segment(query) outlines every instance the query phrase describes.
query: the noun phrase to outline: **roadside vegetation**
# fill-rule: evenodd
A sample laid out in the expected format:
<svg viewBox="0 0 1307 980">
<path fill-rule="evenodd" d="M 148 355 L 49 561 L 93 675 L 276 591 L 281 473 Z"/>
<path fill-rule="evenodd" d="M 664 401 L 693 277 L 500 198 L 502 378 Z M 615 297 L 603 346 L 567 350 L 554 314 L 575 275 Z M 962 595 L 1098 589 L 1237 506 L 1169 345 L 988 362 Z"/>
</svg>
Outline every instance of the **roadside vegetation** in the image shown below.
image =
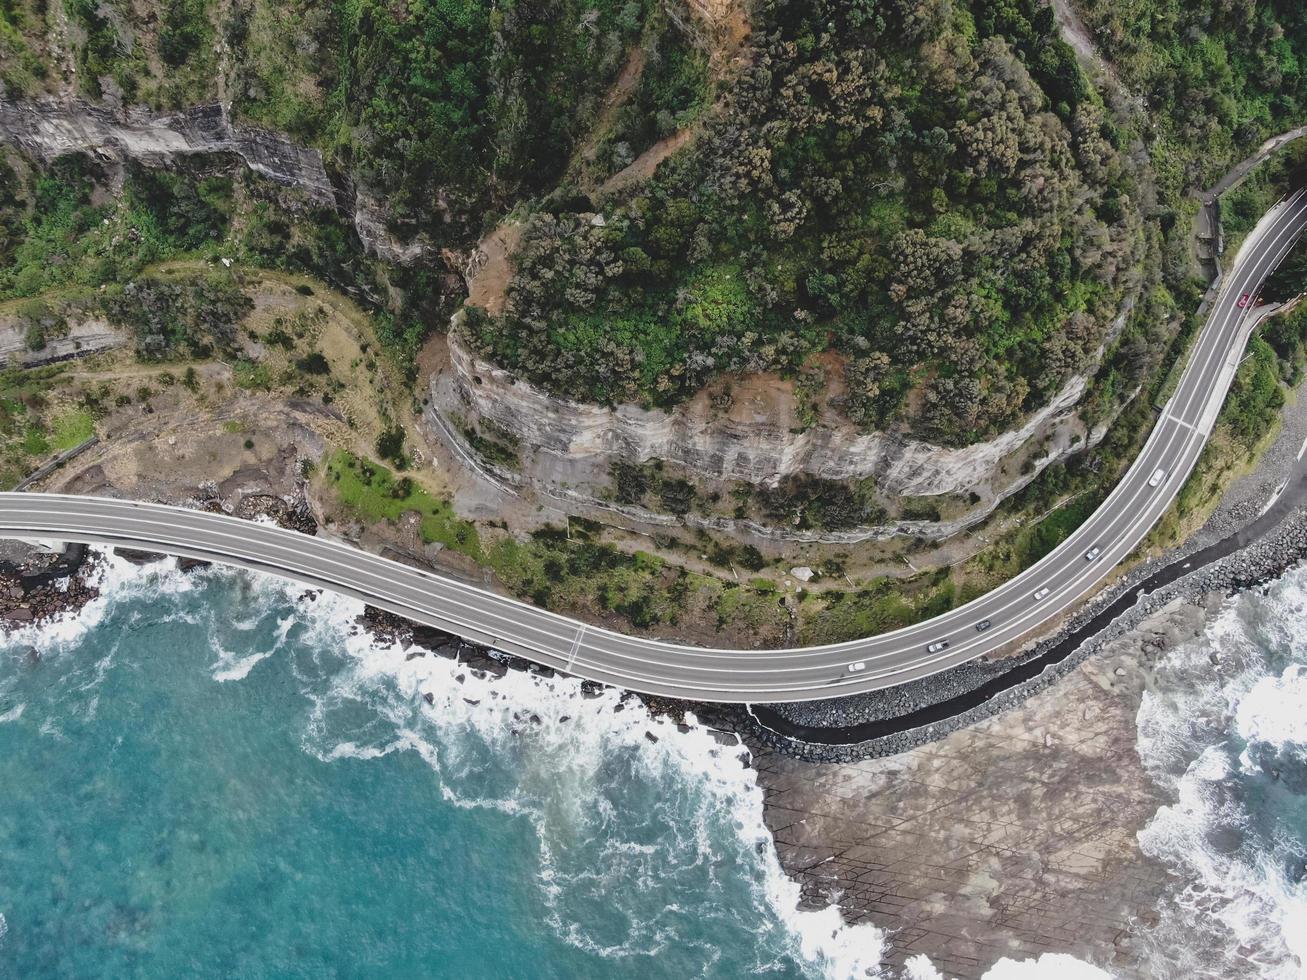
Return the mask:
<svg viewBox="0 0 1307 980">
<path fill-rule="evenodd" d="M 1256 3 L 1195 3 L 1188 0 L 1073 0 L 1101 51 L 1131 89 L 1145 97 L 1150 117 L 1162 131 L 1150 148 L 1163 196 L 1175 200 L 1191 187 L 1208 187 L 1234 163 L 1253 152 L 1265 138 L 1304 123 L 1307 106 L 1307 9 L 1297 0 L 1266 0 Z"/>
<path fill-rule="evenodd" d="M 464 553 L 477 560 L 483 557 L 475 526 L 454 516 L 449 500 L 438 499 L 408 476 L 397 476 L 380 464 L 362 459 L 339 449 L 326 462 L 326 474 L 332 490 L 344 505 L 361 519 L 371 522 L 395 522 L 405 514 L 415 514 L 418 521 L 418 534 L 424 544 L 438 543 Z"/>
<path fill-rule="evenodd" d="M 1300 386 L 1307 361 L 1307 306 L 1299 304 L 1291 312 L 1269 319 L 1252 339 L 1212 434 L 1193 473 L 1182 488 L 1174 506 L 1149 540 L 1162 546 L 1178 543 L 1216 508 L 1227 485 L 1248 469 L 1279 433 L 1280 413 L 1292 390 Z M 1298 292 L 1307 292 L 1307 275 L 1299 281 Z M 1294 252 L 1300 257 L 1304 250 L 1300 245 Z"/>
<path fill-rule="evenodd" d="M 505 590 L 548 609 L 585 616 L 637 631 L 656 631 L 658 627 L 683 627 L 709 637 L 721 631 L 771 644 L 779 643 L 790 618 L 779 594 L 768 580 L 743 585 L 692 571 L 646 551 L 627 552 L 604 540 L 603 525 L 575 518 L 564 527 L 546 526 L 521 537 L 493 524 L 478 525 L 455 516 L 448 498 L 437 496 L 420 485 L 414 477 L 397 474 L 378 463 L 337 450 L 325 466 L 325 489 L 347 516 L 374 524 L 383 522 L 397 528 L 409 520 L 420 543 L 450 549 L 492 570 Z"/>
<path fill-rule="evenodd" d="M 76 393 L 61 391 L 58 384 L 62 371 L 59 367 L 32 371 L 0 370 L 0 489 L 9 489 L 53 455 L 75 447 L 93 435 L 95 418 L 102 412 L 103 404 L 95 391 Z"/>
<path fill-rule="evenodd" d="M 872 429 L 900 422 L 932 440 L 956 445 L 987 437 L 1039 405 L 1092 356 L 1120 305 L 1127 271 L 1141 262 L 1144 238 L 1135 174 L 1110 118 L 1055 30 L 1050 10 L 1029 0 L 996 13 L 985 5 L 887 5 L 872 13 L 859 7 L 774 0 L 757 7 L 753 58 L 693 144 L 629 197 L 601 200 L 558 192 L 527 224 L 510 291 L 510 312 L 493 319 L 472 311 L 466 331 L 484 353 L 552 392 L 589 401 L 672 405 L 721 372 L 768 371 L 797 375 L 809 357 L 832 348 L 842 354 L 845 414 Z"/>
<path fill-rule="evenodd" d="M 1187 192 L 1302 114 L 1304 15 L 1287 1 L 1199 16 L 1180 3 L 1085 0 L 1079 4 L 1122 76 L 1162 112 L 1158 134 L 1102 96 L 1081 72 L 1043 1 L 852 4 L 762 0 L 728 60 L 689 10 L 647 0 L 516 4 L 184 0 L 174 5 L 68 2 L 68 50 L 52 51 L 51 7 L 36 0 L 0 2 L 0 80 L 12 99 L 51 93 L 67 78 L 85 96 L 175 109 L 218 98 L 217 57 L 226 49 L 226 95 L 237 123 L 264 126 L 322 151 L 330 171 L 372 204 L 394 243 L 420 243 L 420 258 L 391 263 L 368 251 L 349 212 L 320 207 L 221 154 L 144 167 L 74 154 L 44 166 L 0 150 L 0 301 L 20 323 L 26 349 L 39 352 L 91 318 L 128 333 L 130 355 L 0 376 L 0 479 L 7 484 L 96 429 L 172 400 L 200 411 L 234 395 L 302 402 L 334 421 L 316 481 L 344 515 L 412 532 L 417 545 L 489 568 L 509 592 L 618 626 L 763 645 L 847 638 L 919 620 L 965 601 L 1037 561 L 1085 519 L 1135 452 L 1168 368 L 1197 328 L 1201 286 L 1190 273 Z M 526 225 L 504 314 L 469 311 L 465 329 L 477 348 L 548 390 L 590 401 L 673 405 L 722 373 L 775 371 L 798 381 L 804 426 L 828 407 L 860 424 L 961 446 L 1001 431 L 1047 400 L 1075 372 L 1095 370 L 1082 410 L 1087 424 L 1112 423 L 1105 442 L 1048 469 L 977 530 L 989 540 L 943 569 L 915 570 L 926 541 L 898 541 L 882 552 L 813 550 L 814 580 L 799 589 L 784 562 L 722 534 L 680 532 L 643 542 L 586 520 L 524 533 L 459 517 L 442 481 L 423 466 L 414 387 L 418 350 L 463 299 L 465 260 L 476 241 L 510 211 Z M 609 473 L 612 504 L 822 532 L 899 521 L 949 521 L 979 502 L 969 496 L 891 499 L 874 485 L 792 477 L 768 487 L 708 487 L 659 464 L 616 464 Z M 1190 520 L 1271 429 L 1286 386 L 1301 374 L 1303 323 L 1299 313 L 1268 324 L 1242 368 L 1214 441 L 1180 504 Z M 1253 175 L 1224 201 L 1227 233 L 1236 244 L 1306 152 L 1296 149 Z M 462 433 L 485 458 L 508 471 L 519 465 L 516 435 L 484 426 Z M 658 146 L 680 148 L 630 183 L 604 183 Z M 234 448 L 258 436 L 249 420 L 229 419 Z M 1269 290 L 1292 292 L 1296 256 Z M 358 324 L 344 340 L 337 317 L 347 305 Z"/>
<path fill-rule="evenodd" d="M 1253 171 L 1239 184 L 1225 193 L 1220 200 L 1220 211 L 1223 231 L 1226 239 L 1226 259 L 1234 256 L 1243 240 L 1269 208 L 1291 187 L 1307 183 L 1307 137 L 1290 143 Z M 1301 256 L 1301 249 L 1294 253 Z"/>
</svg>

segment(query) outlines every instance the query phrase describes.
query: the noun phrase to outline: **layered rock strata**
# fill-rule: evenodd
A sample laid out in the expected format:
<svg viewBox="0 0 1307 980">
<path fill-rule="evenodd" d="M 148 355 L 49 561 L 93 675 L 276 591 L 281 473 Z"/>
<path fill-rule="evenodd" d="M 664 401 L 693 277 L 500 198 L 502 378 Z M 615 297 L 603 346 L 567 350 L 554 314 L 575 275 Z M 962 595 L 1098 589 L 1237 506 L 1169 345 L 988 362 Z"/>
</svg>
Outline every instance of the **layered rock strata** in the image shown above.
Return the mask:
<svg viewBox="0 0 1307 980">
<path fill-rule="evenodd" d="M 301 146 L 274 132 L 232 122 L 225 104 L 206 104 L 171 113 L 160 113 L 137 107 L 116 107 L 74 99 L 21 102 L 0 100 L 0 138 L 32 158 L 46 163 L 68 153 L 85 152 L 116 161 L 131 159 L 154 165 L 191 154 L 233 154 L 254 172 L 278 184 L 298 190 L 310 204 L 333 208 L 351 216 L 358 236 L 367 249 L 384 260 L 406 265 L 425 259 L 432 250 L 423 241 L 400 242 L 387 232 L 383 211 L 370 194 L 345 179 L 334 180 L 317 149 Z"/>
<path fill-rule="evenodd" d="M 773 485 L 784 476 L 802 474 L 833 480 L 873 478 L 881 492 L 890 496 L 974 495 L 975 506 L 962 518 L 946 522 L 903 521 L 890 526 L 821 535 L 820 540 L 854 541 L 900 533 L 945 537 L 983 519 L 1003 499 L 1025 486 L 1050 464 L 1097 443 L 1105 433 L 1105 426 L 1089 431 L 1075 411 L 1087 384 L 1084 376 L 1073 377 L 1052 400 L 1020 426 L 993 439 L 959 448 L 936 445 L 895 433 L 866 432 L 827 413 L 816 426 L 802 427 L 792 385 L 777 378 L 737 385 L 727 408 L 714 403 L 715 389 L 706 389 L 684 404 L 669 410 L 587 404 L 556 398 L 478 356 L 460 339 L 457 316 L 449 338 L 449 368 L 431 379 L 431 406 L 436 430 L 466 458 L 476 454 L 464 435 L 469 427 L 512 433 L 518 441 L 520 467 L 510 471 L 478 461 L 495 480 L 530 485 L 570 499 L 599 501 L 609 462 L 663 460 L 711 482 Z M 814 535 L 786 533 L 786 537 L 809 538 Z M 731 521 L 707 520 L 713 526 Z"/>
</svg>

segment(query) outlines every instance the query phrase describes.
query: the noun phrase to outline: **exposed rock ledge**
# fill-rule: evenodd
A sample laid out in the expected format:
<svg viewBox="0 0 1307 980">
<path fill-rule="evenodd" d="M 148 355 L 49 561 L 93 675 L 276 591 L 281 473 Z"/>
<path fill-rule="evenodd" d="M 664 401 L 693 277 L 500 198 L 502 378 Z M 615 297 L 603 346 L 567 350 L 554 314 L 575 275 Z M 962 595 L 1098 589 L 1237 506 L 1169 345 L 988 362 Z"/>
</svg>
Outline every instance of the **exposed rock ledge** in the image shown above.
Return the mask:
<svg viewBox="0 0 1307 980">
<path fill-rule="evenodd" d="M 142 108 L 117 108 L 74 99 L 21 102 L 0 100 L 0 140 L 11 143 L 31 157 L 46 162 L 67 153 L 90 152 L 112 159 L 134 159 L 149 163 L 199 153 L 229 153 L 238 156 L 253 171 L 277 183 L 300 190 L 313 204 L 335 208 L 352 217 L 357 233 L 366 248 L 384 260 L 406 265 L 425 258 L 431 248 L 420 241 L 401 243 L 386 232 L 384 217 L 375 200 L 363 188 L 356 188 L 347 181 L 334 182 L 318 150 L 300 146 L 282 136 L 264 129 L 232 123 L 224 104 L 207 104 L 164 115 Z"/>
<path fill-rule="evenodd" d="M 609 460 L 666 460 L 713 480 L 769 484 L 786 475 L 802 473 L 835 480 L 872 476 L 886 494 L 910 496 L 975 493 L 990 506 L 1026 484 L 1048 465 L 1100 439 L 1103 431 L 1088 432 L 1074 409 L 1086 387 L 1085 377 L 1073 377 L 1055 397 L 1020 427 L 983 443 L 953 449 L 889 433 L 868 433 L 833 420 L 803 430 L 790 384 L 751 387 L 748 397 L 736 397 L 726 409 L 716 409 L 707 390 L 669 412 L 625 405 L 612 408 L 557 399 L 476 355 L 460 341 L 457 315 L 449 337 L 450 371 L 431 380 L 432 405 L 448 419 L 459 417 L 473 424 L 489 423 L 517 436 L 525 454 L 518 480 L 551 487 L 584 485 L 602 479 Z M 446 435 L 462 439 L 455 424 Z"/>
<path fill-rule="evenodd" d="M 9 364 L 29 368 L 110 350 L 124 345 L 128 339 L 125 331 L 114 328 L 103 317 L 92 317 L 69 324 L 65 335 L 49 338 L 42 347 L 36 350 L 29 349 L 25 336 L 25 326 L 16 315 L 0 314 L 0 365 Z"/>
</svg>

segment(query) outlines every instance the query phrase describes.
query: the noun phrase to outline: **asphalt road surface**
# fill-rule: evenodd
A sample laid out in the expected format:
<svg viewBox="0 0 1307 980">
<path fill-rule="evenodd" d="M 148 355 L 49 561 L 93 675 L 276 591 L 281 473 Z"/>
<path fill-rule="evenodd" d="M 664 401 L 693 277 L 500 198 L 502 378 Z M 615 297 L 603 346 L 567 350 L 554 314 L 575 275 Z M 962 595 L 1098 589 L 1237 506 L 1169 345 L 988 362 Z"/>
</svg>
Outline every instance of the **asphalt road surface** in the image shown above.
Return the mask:
<svg viewBox="0 0 1307 980">
<path fill-rule="evenodd" d="M 697 700 L 756 702 L 810 700 L 883 688 L 933 674 L 1003 647 L 1072 609 L 1136 547 L 1169 506 L 1195 464 L 1219 412 L 1253 327 L 1271 310 L 1240 299 L 1253 296 L 1307 225 L 1307 192 L 1299 191 L 1271 209 L 1245 241 L 1188 359 L 1176 389 L 1134 464 L 1091 518 L 1041 561 L 990 593 L 934 619 L 882 635 L 833 645 L 785 650 L 715 650 L 632 637 L 590 626 L 506 597 L 381 558 L 335 541 L 224 516 L 159 505 L 90 497 L 19 493 L 0 493 L 0 536 L 47 538 L 126 546 L 189 556 L 272 573 L 349 595 L 400 615 L 573 674 L 636 691 Z"/>
</svg>

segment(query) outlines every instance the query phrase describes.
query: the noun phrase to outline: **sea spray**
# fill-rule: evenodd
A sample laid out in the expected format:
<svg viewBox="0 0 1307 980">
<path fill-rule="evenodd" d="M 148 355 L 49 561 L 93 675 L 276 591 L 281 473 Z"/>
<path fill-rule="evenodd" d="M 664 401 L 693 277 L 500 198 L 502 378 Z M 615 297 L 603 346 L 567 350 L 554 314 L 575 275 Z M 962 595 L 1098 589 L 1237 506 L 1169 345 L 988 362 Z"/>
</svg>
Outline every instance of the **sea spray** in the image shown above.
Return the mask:
<svg viewBox="0 0 1307 980">
<path fill-rule="evenodd" d="M 1006 957 L 1001 958 L 982 975 L 981 980 L 1048 980 L 1055 977 L 1059 980 L 1111 980 L 1111 974 L 1097 967 L 1079 960 L 1069 954 L 1053 953 L 1043 953 L 1039 957 L 1017 961 Z M 945 980 L 945 976 L 924 955 L 918 954 L 905 961 L 904 980 Z"/>
<path fill-rule="evenodd" d="M 579 680 L 511 671 L 499 678 L 478 675 L 459 662 L 436 656 L 416 657 L 396 644 L 380 646 L 368 635 L 354 634 L 344 643 L 353 665 L 340 673 L 329 694 L 317 702 L 306 748 L 325 759 L 376 757 L 394 751 L 416 750 L 440 776 L 444 797 L 460 807 L 482 807 L 529 817 L 541 844 L 540 880 L 551 906 L 550 925 L 568 943 L 606 958 L 654 954 L 678 937 L 675 930 L 653 922 L 624 921 L 616 936 L 596 934 L 591 922 L 578 921 L 563 908 L 587 892 L 595 906 L 611 903 L 613 893 L 625 886 L 648 887 L 653 875 L 675 877 L 679 869 L 704 864 L 756 865 L 752 908 L 699 910 L 699 915 L 727 915 L 757 931 L 759 950 L 785 949 L 829 977 L 874 975 L 884 951 L 884 933 L 870 925 L 846 926 L 837 907 L 798 912 L 800 888 L 782 871 L 762 816 L 762 794 L 748 765 L 749 752 L 732 739 L 722 740 L 691 716 L 684 727 L 649 712 L 611 687 L 585 697 Z M 656 808 L 627 840 L 614 833 L 622 794 L 613 792 L 613 780 L 632 779 L 664 788 Z M 393 725 L 392 733 L 371 744 L 337 740 L 332 716 L 360 703 Z M 354 601 L 329 596 L 321 604 L 320 627 L 335 636 L 361 609 Z M 485 786 L 486 753 L 497 755 L 502 771 L 514 773 L 510 785 Z M 413 722 L 414 705 L 432 730 L 429 735 Z M 759 971 L 778 967 L 773 957 L 754 964 Z M 596 853 L 605 872 L 593 869 Z"/>
<path fill-rule="evenodd" d="M 1302 881 L 1307 868 L 1307 729 L 1302 720 L 1307 714 L 1307 630 L 1307 571 L 1291 571 L 1265 594 L 1250 592 L 1230 601 L 1199 639 L 1176 648 L 1162 664 L 1154 688 L 1143 697 L 1138 720 L 1140 757 L 1152 777 L 1173 794 L 1174 802 L 1161 808 L 1140 835 L 1141 849 L 1179 871 L 1184 886 L 1161 902 L 1159 925 L 1144 936 L 1154 974 L 1198 977 L 1300 977 L 1307 952 L 1307 888 Z"/>
<path fill-rule="evenodd" d="M 12 805 L 0 809 L 0 908 L 11 928 L 3 949 L 12 963 L 83 976 L 167 976 L 205 972 L 404 975 L 485 970 L 487 961 L 514 975 L 880 977 L 886 934 L 870 925 L 846 926 L 837 907 L 801 913 L 799 887 L 780 868 L 746 750 L 692 720 L 682 728 L 610 688 L 588 697 L 577 680 L 515 672 L 491 679 L 454 660 L 378 640 L 358 628 L 360 603 L 270 577 L 214 567 L 182 574 L 170 560 L 141 567 L 102 553 L 94 576 L 101 595 L 79 612 L 0 636 L 0 768 Z M 1074 959 L 1045 956 L 1037 962 L 1071 978 Z M 926 960 L 915 956 L 906 976 L 938 976 Z M 998 980 L 1015 961 L 1001 961 L 986 976 Z M 37 646 L 40 657 L 7 656 Z"/>
<path fill-rule="evenodd" d="M 581 956 L 654 974 L 653 964 L 694 964 L 688 973 L 708 976 L 745 969 L 767 975 L 874 976 L 884 951 L 884 933 L 870 925 L 847 927 L 836 908 L 800 913 L 799 886 L 782 872 L 762 817 L 762 799 L 744 750 L 690 719 L 685 727 L 649 715 L 639 703 L 609 688 L 587 698 L 574 678 L 544 678 L 512 670 L 500 679 L 482 676 L 456 660 L 380 642 L 357 627 L 361 603 L 270 577 L 215 568 L 180 573 L 170 560 L 139 567 L 107 553 L 99 555 L 94 582 L 102 594 L 78 612 L 9 633 L 0 644 L 10 651 L 37 646 L 44 677 L 61 670 L 59 706 L 24 715 L 26 705 L 0 703 L 0 714 L 64 745 L 97 724 L 102 693 L 117 670 L 147 674 L 134 658 L 135 640 L 175 628 L 204 642 L 199 656 L 215 686 L 270 684 L 279 659 L 306 707 L 287 702 L 308 756 L 335 767 L 411 753 L 426 766 L 444 803 L 461 811 L 489 811 L 530 823 L 539 849 L 534 875 L 547 929 Z M 648 894 L 674 899 L 649 905 Z M 3 681 L 25 676 L 13 669 Z"/>
</svg>

